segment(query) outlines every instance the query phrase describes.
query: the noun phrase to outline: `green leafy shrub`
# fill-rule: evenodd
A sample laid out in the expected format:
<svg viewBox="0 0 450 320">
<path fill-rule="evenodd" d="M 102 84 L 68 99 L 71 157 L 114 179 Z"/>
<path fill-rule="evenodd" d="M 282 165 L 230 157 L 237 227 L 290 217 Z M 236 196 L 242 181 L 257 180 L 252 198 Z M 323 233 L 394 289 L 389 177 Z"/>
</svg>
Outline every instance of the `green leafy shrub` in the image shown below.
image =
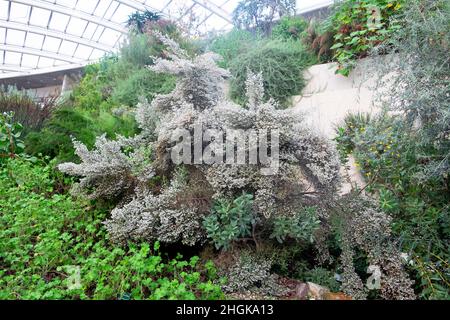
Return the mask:
<svg viewBox="0 0 450 320">
<path fill-rule="evenodd" d="M 97 76 L 97 72 L 90 71 L 92 72 L 86 74 L 81 80 L 79 85 L 75 87 L 71 95 L 70 99 L 73 106 L 80 109 L 85 110 L 95 110 L 100 107 L 107 97 L 107 93 L 103 92 L 104 82 Z"/>
<path fill-rule="evenodd" d="M 251 194 L 244 194 L 232 201 L 226 200 L 220 200 L 214 205 L 212 214 L 204 218 L 203 224 L 206 230 L 208 237 L 212 239 L 217 249 L 224 248 L 225 250 L 229 248 L 232 241 L 248 236 L 252 235 L 252 226 L 256 223 L 252 213 L 253 197 Z"/>
<path fill-rule="evenodd" d="M 98 132 L 94 121 L 84 115 L 75 109 L 69 108 L 61 108 L 56 111 L 41 131 L 32 132 L 26 136 L 26 152 L 33 155 L 43 154 L 52 158 L 57 157 L 61 162 L 70 159 L 76 159 L 73 148 L 72 137 L 83 141 L 88 145 L 92 146 L 95 141 L 96 133 Z"/>
<path fill-rule="evenodd" d="M 395 230 L 401 237 L 402 244 L 409 255 L 410 268 L 416 279 L 416 289 L 421 298 L 438 299 L 449 299 L 449 242 L 450 236 L 448 227 L 450 198 L 449 194 L 450 145 L 448 137 L 449 127 L 449 77 L 450 67 L 448 56 L 450 37 L 450 9 L 448 1 L 413 0 L 405 2 L 400 18 L 403 22 L 402 28 L 391 35 L 389 43 L 378 46 L 373 53 L 373 62 L 367 75 L 380 79 L 377 83 L 377 95 L 384 104 L 386 110 L 404 115 L 393 120 L 374 122 L 371 135 L 381 140 L 382 149 L 369 161 L 365 161 L 364 153 L 375 154 L 362 145 L 366 140 L 373 149 L 375 142 L 368 134 L 361 137 L 358 146 L 362 167 L 374 177 L 373 191 L 379 191 L 382 204 L 395 218 Z M 388 149 L 384 142 L 389 138 L 394 140 Z M 386 74 L 391 78 L 386 83 Z M 384 56 L 385 52 L 393 54 Z"/>
<path fill-rule="evenodd" d="M 336 72 L 347 77 L 356 64 L 358 59 L 367 57 L 372 49 L 381 43 L 389 41 L 391 35 L 401 28 L 401 24 L 395 18 L 401 10 L 404 2 L 403 0 L 347 0 L 337 3 L 334 13 L 331 18 L 331 23 L 334 33 L 334 43 L 331 49 L 335 51 L 334 59 L 338 62 L 339 66 Z"/>
<path fill-rule="evenodd" d="M 250 71 L 256 74 L 261 73 L 264 79 L 265 99 L 271 97 L 277 101 L 283 106 L 289 105 L 290 98 L 294 95 L 299 94 L 306 84 L 305 80 L 302 73 L 308 66 L 314 63 L 314 59 L 301 43 L 297 41 L 286 41 L 273 40 L 258 42 L 252 50 L 237 57 L 230 63 L 230 70 L 233 77 L 231 83 L 231 97 L 241 104 L 246 102 L 245 94 L 246 86 L 247 72 Z"/>
<path fill-rule="evenodd" d="M 24 141 L 20 140 L 22 132 L 23 127 L 21 124 L 14 121 L 14 112 L 5 112 L 0 115 L 0 163 L 9 158 L 14 158 L 23 152 L 25 148 Z"/>
<path fill-rule="evenodd" d="M 107 214 L 86 201 L 76 201 L 67 195 L 55 193 L 55 180 L 53 166 L 40 163 L 35 164 L 19 159 L 7 160 L 6 165 L 0 169 L 0 232 L 0 299 L 221 299 L 223 295 L 217 282 L 215 267 L 210 263 L 202 264 L 197 256 L 183 261 L 181 254 L 172 258 L 162 253 L 157 242 L 152 247 L 147 243 L 130 244 L 124 247 L 115 247 L 111 245 L 102 222 Z"/>
<path fill-rule="evenodd" d="M 412 0 L 406 2 L 400 18 L 404 22 L 402 28 L 392 35 L 389 44 L 382 44 L 374 50 L 372 63 L 368 69 L 368 76 L 379 79 L 376 84 L 376 97 L 388 111 L 404 114 L 405 128 L 411 128 L 412 133 L 419 131 L 415 138 L 419 144 L 423 146 L 421 156 L 422 169 L 421 180 L 438 178 L 448 182 L 450 175 L 450 141 L 449 137 L 450 127 L 450 65 L 448 57 L 450 46 L 450 6 L 448 1 L 442 0 L 436 1 Z M 391 53 L 386 57 L 385 52 Z"/>
<path fill-rule="evenodd" d="M 308 26 L 308 22 L 300 17 L 291 17 L 285 16 L 276 24 L 272 31 L 272 37 L 277 39 L 288 40 L 300 40 L 303 34 L 306 30 Z"/>
<path fill-rule="evenodd" d="M 278 217 L 274 219 L 273 226 L 273 230 L 270 238 L 274 238 L 280 243 L 282 243 L 288 238 L 305 241 L 312 243 L 314 242 L 314 232 L 319 228 L 320 224 L 320 220 L 319 220 L 316 212 L 316 208 L 310 207 L 306 208 L 294 217 Z"/>
</svg>

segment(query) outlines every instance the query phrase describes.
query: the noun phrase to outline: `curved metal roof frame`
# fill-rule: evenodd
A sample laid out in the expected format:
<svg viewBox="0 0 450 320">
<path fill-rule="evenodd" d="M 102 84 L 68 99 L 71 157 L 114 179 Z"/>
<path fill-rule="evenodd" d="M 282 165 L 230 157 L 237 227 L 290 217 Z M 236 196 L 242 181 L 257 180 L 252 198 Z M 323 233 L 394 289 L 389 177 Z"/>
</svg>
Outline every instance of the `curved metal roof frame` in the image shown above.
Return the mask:
<svg viewBox="0 0 450 320">
<path fill-rule="evenodd" d="M 131 13 L 147 10 L 157 12 L 179 24 L 181 28 L 191 35 L 197 31 L 201 34 L 207 31 L 229 29 L 232 25 L 231 13 L 240 0 L 0 0 L 0 84 L 2 79 L 20 76 L 77 68 L 96 61 L 107 53 L 117 52 L 127 33 L 126 21 Z M 308 11 L 331 4 L 334 0 L 297 0 L 298 6 Z"/>
<path fill-rule="evenodd" d="M 219 4 L 213 3 L 213 0 L 61 0 L 0 0 L 0 79 L 15 76 L 21 76 L 41 71 L 76 68 L 96 60 L 107 53 L 116 52 L 127 33 L 126 22 L 128 15 L 136 11 L 143 11 L 147 10 L 157 12 L 179 23 L 194 10 L 203 12 L 198 18 L 198 26 L 206 25 L 206 22 L 214 18 L 219 19 L 222 28 L 231 23 L 230 13 L 223 7 L 232 3 L 233 7 L 238 0 L 218 0 Z"/>
</svg>

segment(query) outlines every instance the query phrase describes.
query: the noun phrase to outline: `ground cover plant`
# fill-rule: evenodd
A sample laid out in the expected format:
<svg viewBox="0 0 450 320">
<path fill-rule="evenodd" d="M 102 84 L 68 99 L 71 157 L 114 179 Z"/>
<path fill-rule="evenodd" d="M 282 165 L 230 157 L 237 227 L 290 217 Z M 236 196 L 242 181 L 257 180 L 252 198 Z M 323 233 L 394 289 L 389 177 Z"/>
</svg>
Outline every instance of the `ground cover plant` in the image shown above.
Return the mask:
<svg viewBox="0 0 450 320">
<path fill-rule="evenodd" d="M 112 245 L 102 222 L 108 212 L 87 201 L 75 199 L 62 192 L 61 185 L 72 182 L 53 171 L 52 164 L 42 160 L 31 162 L 25 159 L 9 159 L 0 166 L 0 252 L 0 299 L 156 299 L 217 299 L 223 296 L 219 285 L 220 281 L 213 264 L 205 262 L 194 256 L 185 259 L 180 255 L 168 256 L 162 253 L 158 242 L 130 243 L 121 247 Z"/>
</svg>

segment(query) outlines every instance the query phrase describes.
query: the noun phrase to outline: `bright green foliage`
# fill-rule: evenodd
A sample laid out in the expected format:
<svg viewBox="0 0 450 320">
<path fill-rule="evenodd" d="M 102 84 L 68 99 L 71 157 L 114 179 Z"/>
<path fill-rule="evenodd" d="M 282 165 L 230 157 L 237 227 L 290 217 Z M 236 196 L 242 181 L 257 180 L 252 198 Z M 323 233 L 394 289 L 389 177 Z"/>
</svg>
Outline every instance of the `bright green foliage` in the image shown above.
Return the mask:
<svg viewBox="0 0 450 320">
<path fill-rule="evenodd" d="M 211 215 L 205 217 L 203 224 L 207 232 L 208 237 L 212 239 L 217 249 L 224 248 L 225 250 L 229 249 L 231 242 L 240 238 L 252 235 L 252 227 L 255 223 L 255 219 L 252 213 L 253 197 L 251 194 L 244 194 L 232 201 L 226 200 L 220 200 L 215 203 Z"/>
<path fill-rule="evenodd" d="M 352 152 L 356 159 L 357 165 L 369 183 L 367 190 L 379 194 L 379 206 L 394 218 L 392 227 L 402 246 L 401 250 L 410 254 L 411 263 L 410 268 L 417 278 L 416 287 L 422 298 L 448 298 L 449 286 L 449 248 L 450 231 L 448 224 L 450 219 L 448 182 L 437 177 L 430 177 L 425 181 L 420 178 L 423 162 L 423 154 L 433 155 L 433 149 L 426 145 L 421 145 L 418 133 L 410 132 L 401 119 L 383 116 L 369 120 L 363 116 L 347 118 L 347 125 L 339 129 L 339 134 L 340 151 Z M 353 120 L 359 118 L 366 120 L 358 122 Z M 350 135 L 344 138 L 346 133 Z"/>
<path fill-rule="evenodd" d="M 314 232 L 318 229 L 320 225 L 320 221 L 317 215 L 316 208 L 312 207 L 308 207 L 301 211 L 300 213 L 293 217 L 276 217 L 273 222 L 273 230 L 270 238 L 275 238 L 280 243 L 282 243 L 288 238 L 294 239 L 298 241 L 306 241 L 312 243 L 314 240 Z"/>
<path fill-rule="evenodd" d="M 43 154 L 52 157 L 57 157 L 59 161 L 69 161 L 77 159 L 74 153 L 72 137 L 92 147 L 95 141 L 96 136 L 105 133 L 112 137 L 117 133 L 125 135 L 131 135 L 135 129 L 134 121 L 128 115 L 116 116 L 107 112 L 97 111 L 97 116 L 94 116 L 94 111 L 90 112 L 79 109 L 67 108 L 61 108 L 54 112 L 52 117 L 41 131 L 29 133 L 26 138 L 27 152 L 34 155 Z"/>
<path fill-rule="evenodd" d="M 79 85 L 74 89 L 71 98 L 74 106 L 81 109 L 88 110 L 94 110 L 98 108 L 103 102 L 105 98 L 102 91 L 103 83 L 99 78 L 96 73 L 90 73 L 85 75 L 81 80 Z"/>
<path fill-rule="evenodd" d="M 22 140 L 20 140 L 23 128 L 21 124 L 16 122 L 13 120 L 14 116 L 13 112 L 4 113 L 0 115 L 0 163 L 4 161 L 7 158 L 13 158 L 20 154 L 25 150 L 25 146 Z"/>
<path fill-rule="evenodd" d="M 334 59 L 340 64 L 336 73 L 348 76 L 350 72 L 355 66 L 358 59 L 366 57 L 372 48 L 384 42 L 389 41 L 390 35 L 399 29 L 401 25 L 399 21 L 395 20 L 395 16 L 400 12 L 404 1 L 402 0 L 346 0 L 336 5 L 335 12 L 331 18 L 333 31 L 335 32 L 334 39 L 334 45 L 330 48 L 335 51 Z"/>
<path fill-rule="evenodd" d="M 273 97 L 282 106 L 288 106 L 291 96 L 300 94 L 306 83 L 302 73 L 307 67 L 314 63 L 315 60 L 299 41 L 289 41 L 271 40 L 257 42 L 253 49 L 236 57 L 230 64 L 230 70 L 233 77 L 231 83 L 231 96 L 239 103 L 245 103 L 246 82 L 248 71 L 251 71 L 256 74 L 261 73 L 264 80 L 265 98 Z"/>
<path fill-rule="evenodd" d="M 300 40 L 303 32 L 305 32 L 308 27 L 308 22 L 300 17 L 291 17 L 285 16 L 279 21 L 272 31 L 272 37 L 277 39 L 288 40 Z"/>
<path fill-rule="evenodd" d="M 126 247 L 114 247 L 110 243 L 102 223 L 106 215 L 102 210 L 93 208 L 90 203 L 75 200 L 66 195 L 55 193 L 55 179 L 51 165 L 35 164 L 19 159 L 10 159 L 0 170 L 0 264 L 0 299 L 219 299 L 223 297 L 219 286 L 214 283 L 217 279 L 214 266 L 210 263 L 202 265 L 197 256 L 184 261 L 180 255 L 175 258 L 169 258 L 162 254 L 157 243 L 152 247 L 148 243 L 132 244 Z"/>
</svg>

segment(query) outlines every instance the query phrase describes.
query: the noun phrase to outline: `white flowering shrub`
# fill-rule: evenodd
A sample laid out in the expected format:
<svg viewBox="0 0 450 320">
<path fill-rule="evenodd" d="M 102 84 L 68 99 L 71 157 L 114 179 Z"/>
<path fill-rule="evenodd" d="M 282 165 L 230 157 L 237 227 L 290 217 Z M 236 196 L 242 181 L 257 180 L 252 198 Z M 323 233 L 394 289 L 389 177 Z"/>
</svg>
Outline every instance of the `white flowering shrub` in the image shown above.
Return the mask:
<svg viewBox="0 0 450 320">
<path fill-rule="evenodd" d="M 286 295 L 289 290 L 279 284 L 279 277 L 275 274 L 271 272 L 272 260 L 249 251 L 243 250 L 231 259 L 226 268 L 221 271 L 221 275 L 226 277 L 228 281 L 222 288 L 225 292 L 241 294 L 257 294 L 258 296 L 269 297 L 280 297 Z"/>
<path fill-rule="evenodd" d="M 360 195 L 350 194 L 328 202 L 329 221 L 338 221 L 338 225 L 334 227 L 334 232 L 338 232 L 339 244 L 341 250 L 340 261 L 342 268 L 341 278 L 342 282 L 341 289 L 355 299 L 366 299 L 370 289 L 375 288 L 368 288 L 356 271 L 354 261 L 356 257 L 356 251 L 364 253 L 367 257 L 367 263 L 380 269 L 380 273 L 377 277 L 381 285 L 377 289 L 381 298 L 390 300 L 397 299 L 402 300 L 416 298 L 415 294 L 412 288 L 413 283 L 404 269 L 401 254 L 392 239 L 391 227 L 391 217 L 377 209 L 376 203 L 372 199 Z M 325 252 L 325 256 L 329 258 L 329 253 Z"/>
<path fill-rule="evenodd" d="M 144 238 L 170 242 L 182 241 L 191 244 L 201 239 L 205 233 L 200 231 L 203 217 L 196 206 L 180 204 L 176 201 L 177 195 L 186 193 L 186 186 L 174 182 L 174 173 L 179 165 L 174 164 L 171 157 L 175 147 L 173 134 L 185 129 L 194 136 L 194 129 L 201 128 L 203 133 L 210 128 L 224 133 L 231 129 L 239 131 L 252 129 L 256 132 L 279 130 L 279 170 L 273 174 L 264 173 L 265 167 L 261 164 L 194 163 L 185 165 L 188 169 L 187 182 L 191 173 L 197 173 L 197 181 L 202 180 L 208 192 L 202 192 L 206 202 L 214 199 L 232 197 L 246 191 L 254 194 L 254 209 L 263 225 L 264 221 L 275 215 L 296 216 L 299 206 L 305 199 L 312 201 L 323 192 L 335 192 L 339 182 L 339 160 L 333 146 L 328 141 L 305 126 L 302 117 L 285 110 L 277 110 L 275 101 L 264 102 L 263 80 L 261 75 L 250 74 L 246 84 L 248 103 L 244 108 L 224 99 L 224 80 L 229 76 L 227 71 L 216 66 L 217 55 L 209 53 L 191 58 L 172 40 L 160 37 L 170 52 L 168 59 L 155 58 L 155 65 L 149 67 L 155 72 L 169 73 L 178 76 L 176 88 L 171 94 L 157 96 L 150 105 L 142 100 L 136 111 L 136 120 L 143 133 L 134 138 L 109 141 L 102 137 L 98 138 L 95 149 L 91 151 L 76 141 L 76 151 L 82 160 L 81 164 L 66 163 L 59 166 L 60 170 L 68 174 L 82 177 L 76 191 L 88 190 L 91 197 L 119 197 L 124 194 L 133 193 L 131 201 L 116 208 L 106 223 L 113 239 L 119 240 Z M 151 183 L 155 174 L 172 180 L 169 184 L 155 191 Z M 244 134 L 240 137 L 249 148 L 258 148 L 253 137 Z M 225 152 L 222 144 L 211 144 L 211 153 L 220 154 Z M 269 148 L 275 147 L 269 141 Z M 264 166 L 272 167 L 270 162 Z"/>
<path fill-rule="evenodd" d="M 66 163 L 59 165 L 59 169 L 63 172 L 75 176 L 81 176 L 82 178 L 79 184 L 75 185 L 74 193 L 82 193 L 90 198 L 98 198 L 102 197 L 107 198 L 119 197 L 125 193 L 131 191 L 136 185 L 139 178 L 132 173 L 137 168 L 133 156 L 138 156 L 137 152 L 129 155 L 124 153 L 124 148 L 131 146 L 132 142 L 129 140 L 121 137 L 116 141 L 109 141 L 104 135 L 97 138 L 94 150 L 89 151 L 85 145 L 75 140 L 74 141 L 75 152 L 81 158 L 82 164 Z M 152 176 L 151 172 L 146 174 Z M 148 168 L 150 172 L 153 170 Z"/>
<path fill-rule="evenodd" d="M 261 241 L 270 241 L 273 234 L 282 241 L 287 237 L 307 242 L 314 241 L 316 235 L 329 226 L 326 199 L 335 199 L 340 182 L 339 171 L 340 164 L 339 157 L 332 143 L 306 126 L 302 116 L 287 110 L 279 110 L 273 100 L 265 101 L 262 76 L 250 73 L 246 82 L 247 104 L 243 107 L 225 99 L 223 91 L 228 72 L 216 65 L 216 56 L 208 53 L 191 59 L 174 41 L 162 38 L 170 53 L 168 59 L 157 58 L 151 69 L 156 72 L 170 73 L 178 77 L 176 88 L 169 94 L 157 96 L 150 104 L 143 100 L 137 107 L 135 118 L 142 133 L 132 138 L 109 141 L 103 136 L 98 138 L 94 150 L 89 150 L 79 142 L 75 142 L 76 151 L 82 162 L 60 164 L 59 169 L 64 173 L 80 177 L 80 182 L 73 191 L 94 198 L 114 198 L 118 204 L 105 224 L 113 241 L 143 240 L 192 245 L 205 242 L 207 237 L 221 230 L 206 230 L 205 225 L 215 229 L 215 224 L 209 222 L 213 203 L 221 199 L 231 200 L 244 193 L 252 195 L 251 221 L 245 222 L 245 234 L 259 247 Z M 344 240 L 349 242 L 342 259 L 349 278 L 347 292 L 363 297 L 364 293 L 359 282 L 352 283 L 351 278 L 355 278 L 351 263 L 353 246 L 364 248 L 376 263 L 387 259 L 382 255 L 375 255 L 367 240 L 370 233 L 387 234 L 390 222 L 376 212 L 362 210 L 360 215 L 352 216 L 353 226 Z M 199 144 L 212 156 L 227 161 L 195 161 L 190 154 L 188 158 L 184 153 L 192 150 L 191 140 L 183 141 L 183 157 L 193 161 L 179 162 L 180 137 L 187 132 L 190 138 L 198 134 L 207 136 L 216 133 L 210 144 L 205 145 L 203 138 Z M 256 137 L 249 133 L 267 133 L 267 161 L 238 163 L 239 153 L 234 154 L 229 163 L 227 145 L 216 138 L 223 137 L 227 141 L 237 139 L 245 148 L 245 158 L 249 158 L 254 150 L 261 156 L 261 136 Z M 253 272 L 253 267 L 244 270 L 240 262 L 230 271 L 236 285 L 242 282 L 240 273 Z M 382 271 L 395 277 L 401 271 L 394 260 Z M 317 207 L 317 216 L 308 216 L 308 221 L 304 221 L 300 213 L 308 207 Z M 269 265 L 261 265 L 261 282 L 270 278 Z M 299 227 L 283 231 L 283 222 L 295 221 Z M 384 293 L 386 297 L 396 295 L 395 286 L 390 286 Z M 408 285 L 407 278 L 397 277 L 398 281 Z M 238 290 L 253 286 L 253 281 Z"/>
</svg>

